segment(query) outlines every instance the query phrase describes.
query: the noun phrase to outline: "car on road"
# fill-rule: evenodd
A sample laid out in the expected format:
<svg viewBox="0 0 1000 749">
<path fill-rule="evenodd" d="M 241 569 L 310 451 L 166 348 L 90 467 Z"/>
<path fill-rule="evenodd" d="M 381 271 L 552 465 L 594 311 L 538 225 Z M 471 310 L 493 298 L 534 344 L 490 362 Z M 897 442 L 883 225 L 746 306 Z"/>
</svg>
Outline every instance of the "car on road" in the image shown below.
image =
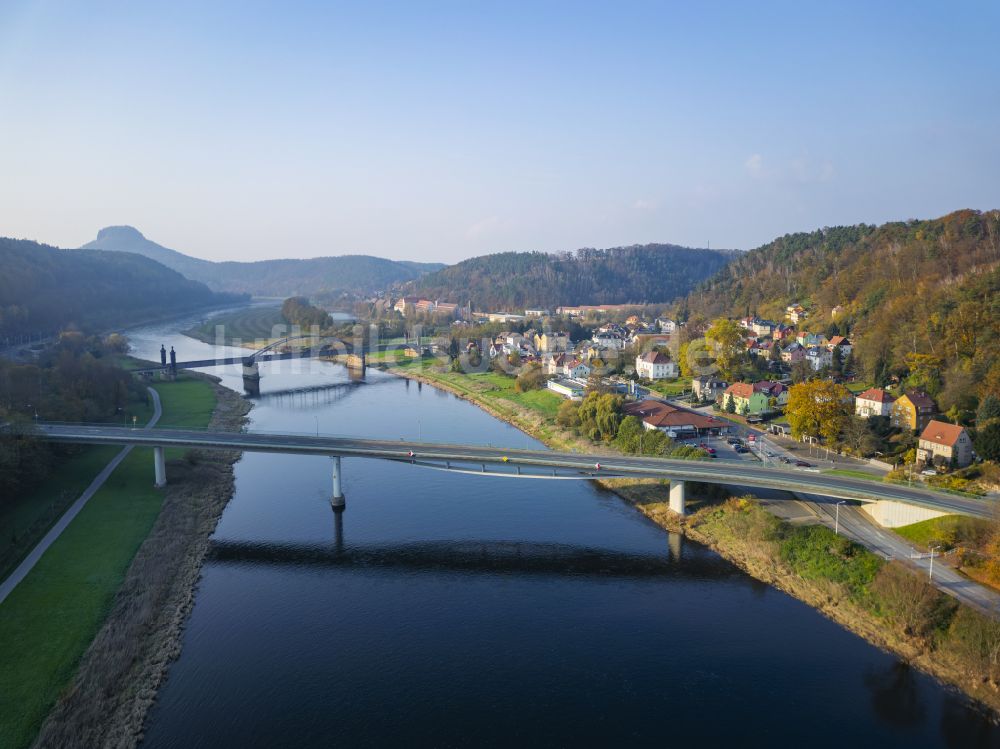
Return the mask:
<svg viewBox="0 0 1000 749">
<path fill-rule="evenodd" d="M 796 467 L 804 467 L 809 468 L 814 467 L 813 464 L 803 460 L 798 460 L 794 462 Z"/>
<path fill-rule="evenodd" d="M 734 449 L 735 452 L 739 454 L 745 454 L 750 452 L 751 451 L 747 448 L 741 445 L 737 445 Z"/>
<path fill-rule="evenodd" d="M 934 476 L 938 475 L 938 472 L 934 469 L 925 469 L 921 471 L 921 475 L 928 476 Z"/>
</svg>

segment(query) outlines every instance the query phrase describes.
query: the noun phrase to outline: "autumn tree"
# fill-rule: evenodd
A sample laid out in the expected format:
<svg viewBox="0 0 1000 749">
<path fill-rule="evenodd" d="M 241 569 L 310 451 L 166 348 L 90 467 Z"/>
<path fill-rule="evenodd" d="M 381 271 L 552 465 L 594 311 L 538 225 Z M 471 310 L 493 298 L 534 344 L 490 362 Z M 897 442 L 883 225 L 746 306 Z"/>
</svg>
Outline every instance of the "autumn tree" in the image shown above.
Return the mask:
<svg viewBox="0 0 1000 749">
<path fill-rule="evenodd" d="M 705 338 L 714 344 L 716 363 L 726 378 L 730 377 L 742 358 L 744 333 L 739 324 L 732 320 L 720 317 L 716 319 L 705 333 Z"/>
<path fill-rule="evenodd" d="M 792 436 L 797 439 L 803 436 L 820 437 L 828 441 L 836 439 L 844 429 L 851 414 L 850 395 L 844 387 L 826 380 L 813 380 L 793 385 L 790 389 L 786 413 L 792 432 Z"/>
</svg>

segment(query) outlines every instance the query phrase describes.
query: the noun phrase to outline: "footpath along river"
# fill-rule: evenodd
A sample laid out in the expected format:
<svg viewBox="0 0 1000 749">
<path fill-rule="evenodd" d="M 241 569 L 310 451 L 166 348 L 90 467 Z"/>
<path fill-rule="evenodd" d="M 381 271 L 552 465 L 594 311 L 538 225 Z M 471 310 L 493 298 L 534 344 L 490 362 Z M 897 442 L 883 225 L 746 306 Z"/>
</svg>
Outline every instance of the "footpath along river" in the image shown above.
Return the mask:
<svg viewBox="0 0 1000 749">
<path fill-rule="evenodd" d="M 475 477 L 357 458 L 342 461 L 347 509 L 338 521 L 329 505 L 331 461 L 316 457 L 247 453 L 236 466 L 236 493 L 219 523 L 182 646 L 149 717 L 145 749 L 265 746 L 495 746 L 532 745 L 623 746 L 998 747 L 1000 733 L 961 696 L 837 626 L 797 600 L 752 579 L 715 553 L 658 528 L 615 496 L 584 482 Z M 524 447 L 537 442 L 450 394 L 371 369 L 364 384 L 350 387 L 346 369 L 326 362 L 262 364 L 261 395 L 250 414 L 250 430 L 340 434 Z M 160 344 L 175 347 L 179 360 L 209 358 L 225 351 L 179 334 L 190 322 L 135 329 L 130 336 L 136 355 L 158 361 Z M 239 367 L 215 370 L 229 387 L 242 391 Z"/>
</svg>

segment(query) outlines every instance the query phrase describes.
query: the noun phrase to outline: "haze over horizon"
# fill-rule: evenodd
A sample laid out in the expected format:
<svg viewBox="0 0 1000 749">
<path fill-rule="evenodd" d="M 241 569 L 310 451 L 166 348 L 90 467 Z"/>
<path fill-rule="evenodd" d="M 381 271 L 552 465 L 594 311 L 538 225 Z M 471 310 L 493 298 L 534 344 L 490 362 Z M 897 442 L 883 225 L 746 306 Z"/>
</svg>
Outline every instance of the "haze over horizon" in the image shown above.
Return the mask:
<svg viewBox="0 0 1000 749">
<path fill-rule="evenodd" d="M 459 3 L 342 8 L 303 4 L 289 9 L 245 4 L 75 5 L 14 1 L 0 7 L 0 170 L 13 178 L 0 183 L 0 234 L 78 248 L 107 225 L 133 225 L 156 243 L 200 258 L 225 261 L 366 253 L 400 260 L 451 261 L 503 250 L 564 250 L 655 242 L 748 249 L 786 233 L 824 226 L 939 216 L 960 208 L 1000 208 L 1000 59 L 993 39 L 1000 7 L 983 1 L 938 8 L 850 3 L 816 9 L 775 2 L 762 9 L 723 4 L 708 9 L 638 3 L 615 7 L 569 5 L 468 7 Z"/>
</svg>

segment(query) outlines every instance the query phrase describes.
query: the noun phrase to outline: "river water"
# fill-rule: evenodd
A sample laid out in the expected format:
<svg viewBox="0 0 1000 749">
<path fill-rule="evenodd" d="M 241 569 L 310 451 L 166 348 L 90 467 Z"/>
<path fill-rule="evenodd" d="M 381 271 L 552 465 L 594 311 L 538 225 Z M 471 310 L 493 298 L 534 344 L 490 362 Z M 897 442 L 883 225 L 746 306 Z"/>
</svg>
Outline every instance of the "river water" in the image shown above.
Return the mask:
<svg viewBox="0 0 1000 749">
<path fill-rule="evenodd" d="M 998 747 L 1000 734 L 961 697 L 827 620 L 806 605 L 747 576 L 713 552 L 658 528 L 614 496 L 584 482 L 475 477 L 363 459 L 342 461 L 347 509 L 338 520 L 329 506 L 331 461 L 317 457 L 247 453 L 236 466 L 236 491 L 219 524 L 182 645 L 151 714 L 143 747 L 480 746 L 544 745 L 623 746 Z M 451 395 L 370 369 L 365 384 L 352 386 L 344 368 L 328 363 L 281 362 L 262 366 L 261 395 L 251 413 L 250 429 L 430 440 L 522 447 L 538 443 Z M 179 360 L 207 358 L 227 351 L 181 336 L 184 321 L 130 332 L 136 355 L 157 360 L 160 343 L 176 347 Z M 217 370 L 226 385 L 242 391 L 238 367 Z"/>
</svg>

